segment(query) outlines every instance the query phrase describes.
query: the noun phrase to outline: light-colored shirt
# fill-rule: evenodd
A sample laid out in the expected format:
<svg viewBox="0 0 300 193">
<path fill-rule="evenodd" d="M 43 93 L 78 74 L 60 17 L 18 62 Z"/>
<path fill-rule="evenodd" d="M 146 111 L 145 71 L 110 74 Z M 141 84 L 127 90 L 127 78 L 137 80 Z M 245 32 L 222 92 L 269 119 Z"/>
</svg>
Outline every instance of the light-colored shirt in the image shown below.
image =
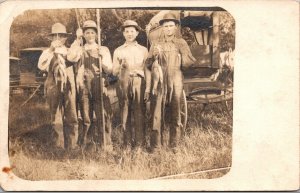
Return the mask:
<svg viewBox="0 0 300 193">
<path fill-rule="evenodd" d="M 83 53 L 83 48 L 86 52 L 87 50 L 94 58 L 98 58 L 101 54 L 102 62 L 102 66 L 103 70 L 107 73 L 111 73 L 112 71 L 112 61 L 110 52 L 108 48 L 104 46 L 101 46 L 100 48 L 100 52 L 97 50 L 99 50 L 98 45 L 97 43 L 91 44 L 85 44 L 82 49 L 78 40 L 75 40 L 72 44 L 68 52 L 67 57 L 68 61 L 73 62 L 78 62 L 81 57 Z"/>
<path fill-rule="evenodd" d="M 137 74 L 143 77 L 145 77 L 145 72 L 144 74 L 145 66 L 145 62 L 148 56 L 148 51 L 146 47 L 142 46 L 135 41 L 135 42 L 128 44 L 130 43 L 125 43 L 114 51 L 113 60 L 113 73 L 114 75 L 118 75 L 120 71 L 122 63 L 123 62 L 125 61 L 128 66 L 129 70 L 131 74 Z"/>
<path fill-rule="evenodd" d="M 38 68 L 42 71 L 47 71 L 48 73 L 49 69 L 49 66 L 52 59 L 54 55 L 54 53 L 61 54 L 62 56 L 66 56 L 68 51 L 68 50 L 65 46 L 61 46 L 61 47 L 55 49 L 55 51 L 52 51 L 49 49 L 44 50 L 41 55 L 38 62 Z"/>
</svg>

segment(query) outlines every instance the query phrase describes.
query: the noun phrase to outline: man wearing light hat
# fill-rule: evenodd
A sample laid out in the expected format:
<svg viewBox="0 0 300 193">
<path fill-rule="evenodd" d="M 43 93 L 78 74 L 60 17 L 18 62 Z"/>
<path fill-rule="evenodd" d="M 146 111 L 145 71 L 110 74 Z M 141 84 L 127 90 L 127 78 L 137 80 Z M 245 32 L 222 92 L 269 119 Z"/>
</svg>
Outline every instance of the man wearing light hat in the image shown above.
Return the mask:
<svg viewBox="0 0 300 193">
<path fill-rule="evenodd" d="M 58 108 L 61 110 L 63 126 L 64 146 L 66 150 L 75 149 L 77 140 L 78 126 L 76 108 L 76 92 L 75 85 L 73 68 L 72 64 L 66 61 L 67 49 L 64 44 L 65 44 L 68 35 L 71 35 L 66 32 L 66 28 L 63 24 L 59 23 L 55 23 L 52 27 L 52 32 L 50 33 L 50 37 L 52 41 L 49 49 L 44 50 L 39 59 L 38 68 L 43 71 L 47 71 L 48 75 L 44 85 L 45 87 L 45 93 L 50 110 L 51 124 L 53 131 L 55 132 L 54 128 L 55 124 L 55 116 Z"/>
<path fill-rule="evenodd" d="M 163 143 L 161 129 L 163 120 L 167 117 L 171 118 L 170 128 L 169 143 L 172 148 L 177 146 L 181 124 L 181 109 L 180 104 L 183 88 L 183 75 L 181 69 L 189 66 L 197 60 L 192 55 L 187 43 L 184 39 L 175 36 L 176 32 L 178 29 L 179 21 L 172 12 L 168 12 L 159 22 L 163 29 L 163 36 L 152 44 L 148 55 L 147 64 L 150 70 L 155 60 L 159 60 L 163 73 L 163 79 L 157 87 L 157 91 L 151 102 L 152 110 L 152 129 L 150 137 L 151 138 L 150 143 L 153 148 L 154 149 L 158 147 Z M 166 106 L 170 107 L 167 115 L 165 115 L 165 108 Z M 147 81 L 147 87 L 150 87 L 151 81 Z M 149 94 L 145 94 L 145 99 L 148 100 Z"/>
<path fill-rule="evenodd" d="M 76 31 L 77 38 L 70 47 L 67 57 L 69 61 L 77 63 L 78 69 L 76 80 L 78 92 L 80 114 L 81 114 L 83 125 L 82 131 L 78 139 L 78 143 L 82 148 L 94 142 L 104 145 L 103 141 L 99 141 L 99 137 L 97 138 L 93 138 L 96 134 L 101 136 L 100 138 L 103 139 L 103 135 L 108 146 L 112 147 L 111 140 L 111 125 L 112 111 L 109 97 L 108 96 L 107 90 L 104 86 L 104 77 L 103 80 L 103 93 L 100 93 L 100 80 L 99 57 L 101 57 L 103 73 L 110 74 L 112 70 L 112 61 L 110 52 L 108 48 L 104 46 L 101 46 L 99 51 L 99 46 L 96 42 L 97 32 L 97 26 L 95 22 L 91 20 L 86 20 L 83 25 L 83 28 Z M 95 130 L 95 127 L 91 126 L 91 124 L 94 118 L 94 113 L 96 116 L 97 126 L 101 125 L 100 122 L 101 118 L 100 111 L 100 94 L 103 94 L 103 98 L 105 125 L 105 133 L 97 133 L 95 132 L 103 129 Z M 81 36 L 84 38 L 85 44 L 81 48 L 80 43 Z M 87 138 L 88 131 L 92 135 L 91 138 Z"/>
<path fill-rule="evenodd" d="M 121 109 L 121 125 L 123 129 L 124 135 L 124 146 L 140 146 L 144 145 L 145 141 L 145 130 L 144 117 L 145 109 L 144 104 L 145 80 L 145 76 L 149 76 L 150 72 L 145 66 L 145 62 L 147 58 L 148 52 L 147 48 L 137 43 L 136 38 L 139 34 L 140 28 L 136 22 L 132 20 L 127 20 L 122 24 L 123 35 L 125 39 L 125 43 L 114 51 L 113 60 L 113 74 L 119 76 L 119 82 L 117 90 Z M 131 124 L 131 116 L 133 116 L 133 124 Z"/>
</svg>

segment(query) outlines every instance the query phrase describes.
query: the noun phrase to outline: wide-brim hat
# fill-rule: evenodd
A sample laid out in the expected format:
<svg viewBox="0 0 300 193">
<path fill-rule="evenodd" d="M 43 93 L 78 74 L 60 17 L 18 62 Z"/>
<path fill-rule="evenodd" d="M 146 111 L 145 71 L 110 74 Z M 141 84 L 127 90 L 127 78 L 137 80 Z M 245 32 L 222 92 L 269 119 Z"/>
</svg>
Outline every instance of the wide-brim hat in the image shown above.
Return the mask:
<svg viewBox="0 0 300 193">
<path fill-rule="evenodd" d="M 165 22 L 168 21 L 172 21 L 176 23 L 174 24 L 179 24 L 180 22 L 179 21 L 173 13 L 168 13 L 166 14 L 165 14 L 163 18 L 159 21 L 160 26 L 161 25 Z"/>
<path fill-rule="evenodd" d="M 92 20 L 88 20 L 86 21 L 85 21 L 82 28 L 83 28 L 83 31 L 89 28 L 91 28 L 95 30 L 97 33 L 97 26 L 96 22 L 95 22 Z"/>
<path fill-rule="evenodd" d="M 56 23 L 52 25 L 51 32 L 49 35 L 52 36 L 58 34 L 67 35 L 65 36 L 70 35 L 71 35 L 71 33 L 67 33 L 66 28 L 63 24 L 60 23 Z"/>
<path fill-rule="evenodd" d="M 137 23 L 138 22 L 136 22 L 132 20 L 127 20 L 123 23 L 122 28 L 123 31 L 126 27 L 135 27 L 137 31 L 141 31 L 142 30 Z"/>
</svg>

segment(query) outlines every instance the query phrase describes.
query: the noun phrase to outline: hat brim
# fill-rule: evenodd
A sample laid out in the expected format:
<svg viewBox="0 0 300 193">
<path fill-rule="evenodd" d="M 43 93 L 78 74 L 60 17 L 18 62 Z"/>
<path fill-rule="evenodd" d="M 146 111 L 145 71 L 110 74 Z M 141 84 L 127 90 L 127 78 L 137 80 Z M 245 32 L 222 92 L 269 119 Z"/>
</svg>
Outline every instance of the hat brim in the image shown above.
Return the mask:
<svg viewBox="0 0 300 193">
<path fill-rule="evenodd" d="M 122 26 L 122 32 L 125 28 L 130 27 L 135 27 L 137 31 L 141 31 L 142 30 L 139 26 L 133 25 L 125 25 L 127 26 Z"/>
<path fill-rule="evenodd" d="M 97 33 L 97 28 L 95 27 L 83 27 L 82 30 L 84 31 L 88 29 L 94 29 Z"/>
<path fill-rule="evenodd" d="M 179 24 L 180 23 L 179 20 L 175 19 L 163 19 L 158 22 L 160 23 L 158 24 L 163 25 L 164 22 L 171 21 L 175 22 L 175 24 Z"/>
<path fill-rule="evenodd" d="M 68 36 L 72 35 L 72 33 L 50 33 L 49 36 L 53 36 L 58 34 Z"/>
</svg>

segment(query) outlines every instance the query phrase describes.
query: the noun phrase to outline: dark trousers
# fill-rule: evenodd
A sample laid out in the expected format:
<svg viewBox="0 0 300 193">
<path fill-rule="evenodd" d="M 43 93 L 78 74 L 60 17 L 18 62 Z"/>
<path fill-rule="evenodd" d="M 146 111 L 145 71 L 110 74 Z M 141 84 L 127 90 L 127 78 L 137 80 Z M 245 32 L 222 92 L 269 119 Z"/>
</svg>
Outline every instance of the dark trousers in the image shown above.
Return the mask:
<svg viewBox="0 0 300 193">
<path fill-rule="evenodd" d="M 121 111 L 121 123 L 124 133 L 123 137 L 125 146 L 131 146 L 129 145 L 137 146 L 141 146 L 145 145 L 145 106 L 144 102 L 145 82 L 143 78 L 137 75 L 135 76 L 130 76 L 120 80 L 118 86 L 117 90 Z M 132 120 L 133 117 L 133 122 Z"/>
<path fill-rule="evenodd" d="M 169 76 L 164 80 L 166 80 L 163 85 L 158 85 L 157 92 L 158 92 L 156 96 L 152 97 L 151 101 L 152 129 L 150 137 L 150 145 L 155 148 L 155 147 L 159 147 L 164 144 L 163 133 L 165 128 L 165 123 L 169 121 L 169 143 L 171 147 L 176 147 L 178 143 L 180 132 L 182 126 L 181 119 L 181 101 L 183 89 L 183 84 L 182 75 L 180 71 Z"/>
<path fill-rule="evenodd" d="M 52 128 L 54 129 L 56 122 L 55 117 L 58 107 L 61 112 L 62 117 L 64 141 L 64 149 L 70 149 L 75 148 L 77 140 L 78 132 L 78 123 L 76 109 L 76 92 L 75 85 L 74 77 L 73 73 L 70 68 L 66 70 L 69 76 L 64 90 L 61 92 L 61 82 L 59 81 L 55 84 L 54 78 L 49 75 L 45 83 L 45 92 L 50 111 L 50 116 Z"/>
<path fill-rule="evenodd" d="M 80 146 L 86 145 L 86 143 L 93 141 L 102 145 L 103 145 L 103 136 L 105 139 L 106 145 L 111 145 L 111 134 L 112 110 L 110 100 L 107 94 L 107 89 L 103 86 L 103 102 L 104 110 L 103 108 L 105 127 L 105 133 L 103 133 L 101 120 L 100 107 L 100 81 L 99 77 L 94 76 L 92 77 L 85 77 L 85 83 L 83 87 L 79 87 L 79 92 L 78 99 L 80 112 L 82 119 L 82 127 L 81 131 L 79 135 L 78 142 Z M 96 121 L 93 123 L 94 119 Z"/>
</svg>

